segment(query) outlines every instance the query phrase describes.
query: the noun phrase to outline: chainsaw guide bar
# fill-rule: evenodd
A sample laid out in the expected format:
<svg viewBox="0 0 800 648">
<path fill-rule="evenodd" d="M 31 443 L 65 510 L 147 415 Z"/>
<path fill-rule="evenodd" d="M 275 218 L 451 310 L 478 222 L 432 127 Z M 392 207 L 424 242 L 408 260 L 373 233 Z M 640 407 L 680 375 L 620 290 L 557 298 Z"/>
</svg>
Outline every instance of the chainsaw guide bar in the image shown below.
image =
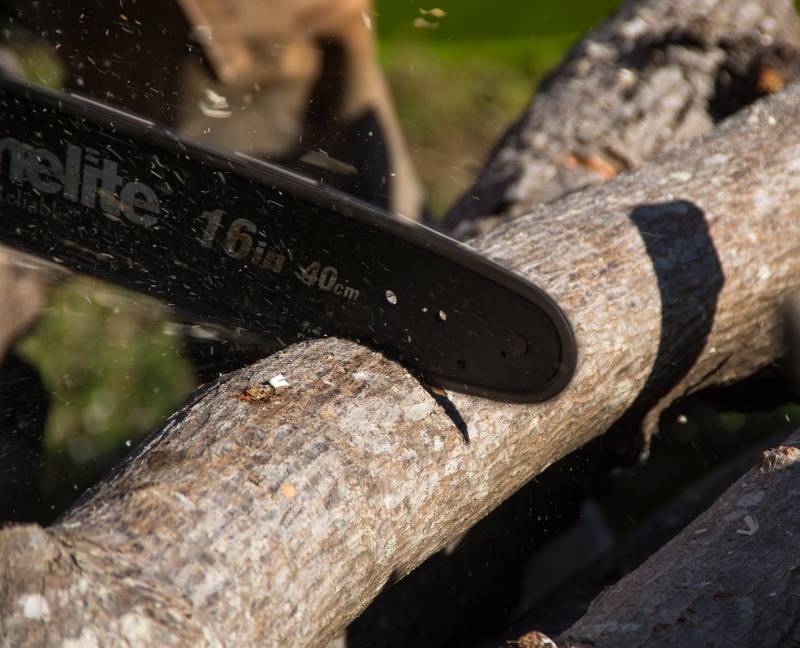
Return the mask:
<svg viewBox="0 0 800 648">
<path fill-rule="evenodd" d="M 249 332 L 284 345 L 315 336 L 337 336 L 356 340 L 399 360 L 432 385 L 508 402 L 538 402 L 557 395 L 571 380 L 578 354 L 569 322 L 555 302 L 539 288 L 442 234 L 374 207 L 275 164 L 236 153 L 223 153 L 184 139 L 147 120 L 88 98 L 49 91 L 0 75 L 0 242 L 44 259 L 163 300 L 199 320 Z"/>
</svg>

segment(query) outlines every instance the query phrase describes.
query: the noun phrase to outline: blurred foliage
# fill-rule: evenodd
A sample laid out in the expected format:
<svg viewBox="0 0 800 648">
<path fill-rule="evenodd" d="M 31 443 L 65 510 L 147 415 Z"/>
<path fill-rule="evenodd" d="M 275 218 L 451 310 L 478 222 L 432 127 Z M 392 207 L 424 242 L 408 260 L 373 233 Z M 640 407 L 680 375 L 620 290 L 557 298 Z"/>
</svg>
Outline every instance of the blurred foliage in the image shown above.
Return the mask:
<svg viewBox="0 0 800 648">
<path fill-rule="evenodd" d="M 46 424 L 43 494 L 52 507 L 59 509 L 106 472 L 132 447 L 180 406 L 194 385 L 192 368 L 180 355 L 178 328 L 167 320 L 165 308 L 156 301 L 85 278 L 73 278 L 52 292 L 48 305 L 32 332 L 17 345 L 17 350 L 38 368 L 43 382 L 52 395 L 51 411 Z"/>
<path fill-rule="evenodd" d="M 22 72 L 27 79 L 49 88 L 57 89 L 63 87 L 66 77 L 67 70 L 57 58 L 53 56 L 45 42 L 19 30 L 12 30 L 8 24 L 0 16 L 0 45 L 6 47 L 15 52 L 24 52 L 24 57 L 20 57 L 19 62 L 22 68 Z"/>
<path fill-rule="evenodd" d="M 39 43 L 25 46 L 26 55 L 21 61 L 23 68 L 23 72 L 28 79 L 49 88 L 56 89 L 63 87 L 66 77 L 66 70 L 62 64 L 54 58 L 48 49 Z M 15 44 L 11 42 L 11 48 L 16 49 Z"/>
<path fill-rule="evenodd" d="M 438 0 L 430 4 L 422 4 L 417 0 L 377 0 L 376 5 L 379 21 L 380 37 L 394 39 L 407 35 L 410 31 L 424 29 L 436 32 L 437 42 L 444 43 L 454 40 L 495 41 L 514 39 L 529 39 L 533 36 L 560 34 L 571 34 L 578 36 L 597 24 L 619 4 L 619 0 L 565 0 L 559 3 L 548 0 L 496 0 L 488 4 L 485 0 Z M 433 28 L 420 27 L 416 22 L 420 17 L 437 26 Z"/>
</svg>

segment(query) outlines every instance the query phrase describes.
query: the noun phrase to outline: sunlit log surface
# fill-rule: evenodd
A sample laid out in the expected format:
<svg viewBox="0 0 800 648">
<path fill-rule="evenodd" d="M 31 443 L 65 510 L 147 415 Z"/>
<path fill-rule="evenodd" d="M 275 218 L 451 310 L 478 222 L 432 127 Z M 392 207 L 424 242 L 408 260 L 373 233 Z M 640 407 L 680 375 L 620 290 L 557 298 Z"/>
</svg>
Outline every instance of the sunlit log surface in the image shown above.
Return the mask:
<svg viewBox="0 0 800 648">
<path fill-rule="evenodd" d="M 658 411 L 677 396 L 752 373 L 779 354 L 779 305 L 800 281 L 800 88 L 793 87 L 731 120 L 704 141 L 692 143 L 643 168 L 502 225 L 475 243 L 482 252 L 550 290 L 571 317 L 580 345 L 580 363 L 573 384 L 556 400 L 537 406 L 513 406 L 450 393 L 469 440 L 445 411 L 403 368 L 353 343 L 330 339 L 295 346 L 202 389 L 114 473 L 48 530 L 26 525 L 0 533 L 2 636 L 26 646 L 80 638 L 105 645 L 124 638 L 140 644 L 318 645 L 338 634 L 393 576 L 403 575 L 467 528 L 549 464 L 599 434 L 621 417 L 644 418 L 650 430 Z M 279 372 L 287 377 L 290 387 L 275 391 L 265 383 Z"/>
<path fill-rule="evenodd" d="M 586 615 L 573 625 L 556 644 L 562 648 L 667 647 L 700 646 L 712 647 L 745 646 L 775 647 L 800 645 L 800 594 L 797 537 L 800 526 L 800 510 L 797 505 L 800 474 L 800 433 L 796 433 L 779 446 L 763 453 L 760 463 L 731 487 L 724 495 L 674 539 L 636 570 L 596 598 Z M 517 645 L 523 648 L 550 646 L 543 635 L 533 632 L 520 638 Z"/>
</svg>

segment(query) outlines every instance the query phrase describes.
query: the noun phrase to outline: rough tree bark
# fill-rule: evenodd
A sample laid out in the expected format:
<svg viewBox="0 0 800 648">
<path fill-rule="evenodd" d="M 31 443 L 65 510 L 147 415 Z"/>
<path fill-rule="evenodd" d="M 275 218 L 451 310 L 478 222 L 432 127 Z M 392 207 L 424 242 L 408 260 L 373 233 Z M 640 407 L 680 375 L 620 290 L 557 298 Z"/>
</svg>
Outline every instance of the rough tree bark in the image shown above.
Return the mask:
<svg viewBox="0 0 800 648">
<path fill-rule="evenodd" d="M 662 507 L 637 526 L 630 534 L 626 534 L 609 550 L 602 553 L 592 564 L 580 569 L 554 589 L 535 599 L 513 621 L 513 627 L 495 639 L 484 641 L 485 646 L 497 646 L 530 634 L 532 629 L 552 637 L 563 633 L 586 614 L 592 602 L 604 591 L 641 566 L 644 562 L 677 536 L 695 519 L 714 504 L 733 484 L 759 462 L 764 452 L 784 442 L 792 426 L 788 423 L 784 429 L 767 439 L 759 440 L 755 446 L 706 474 L 699 481 L 694 481 Z M 680 471 L 682 465 L 674 467 Z"/>
<path fill-rule="evenodd" d="M 794 87 L 725 124 L 712 136 L 683 147 L 643 169 L 508 222 L 474 244 L 500 263 L 548 288 L 570 315 L 579 340 L 580 364 L 572 385 L 556 400 L 537 406 L 513 406 L 452 394 L 449 400 L 466 427 L 469 443 L 438 402 L 401 367 L 353 343 L 331 339 L 297 345 L 207 387 L 50 530 L 27 525 L 0 532 L 0 630 L 13 644 L 57 643 L 69 639 L 163 644 L 318 645 L 339 633 L 393 576 L 403 575 L 465 530 L 546 466 L 598 435 L 620 417 L 643 418 L 651 428 L 661 408 L 677 396 L 752 373 L 780 353 L 779 303 L 800 281 L 800 88 Z M 274 392 L 264 381 L 280 372 L 289 378 L 290 388 Z"/>
<path fill-rule="evenodd" d="M 637 569 L 596 598 L 586 615 L 565 632 L 562 638 L 549 644 L 570 648 L 706 646 L 800 646 L 800 566 L 796 538 L 800 525 L 800 510 L 797 506 L 800 474 L 800 433 L 796 433 L 779 446 L 762 454 L 761 463 L 730 487 L 725 494 L 674 539 Z M 512 644 L 525 648 L 548 646 L 545 636 L 533 631 Z"/>
<path fill-rule="evenodd" d="M 474 185 L 452 207 L 444 224 L 462 238 L 487 230 L 508 217 L 527 211 L 534 204 L 549 202 L 590 185 L 606 181 L 622 171 L 636 168 L 658 153 L 705 132 L 758 97 L 776 91 L 798 76 L 800 43 L 798 20 L 793 4 L 787 0 L 628 0 L 606 22 L 576 45 L 561 65 L 541 84 L 529 108 L 500 141 Z"/>
</svg>

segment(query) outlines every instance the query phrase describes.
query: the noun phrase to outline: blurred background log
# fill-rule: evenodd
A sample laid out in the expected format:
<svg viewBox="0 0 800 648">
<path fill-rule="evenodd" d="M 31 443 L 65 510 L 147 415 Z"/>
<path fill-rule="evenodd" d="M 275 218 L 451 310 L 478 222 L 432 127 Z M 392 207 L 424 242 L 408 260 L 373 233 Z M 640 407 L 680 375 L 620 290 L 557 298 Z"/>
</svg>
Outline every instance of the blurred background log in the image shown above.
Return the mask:
<svg viewBox="0 0 800 648">
<path fill-rule="evenodd" d="M 704 646 L 712 647 L 743 646 L 778 647 L 800 645 L 800 591 L 797 534 L 800 529 L 797 486 L 800 475 L 800 433 L 796 433 L 781 444 L 762 453 L 761 461 L 673 540 L 633 572 L 597 597 L 586 614 L 551 645 L 572 648 Z M 507 645 L 530 647 L 547 645 L 545 636 L 534 631 Z"/>
<path fill-rule="evenodd" d="M 782 88 L 800 73 L 800 29 L 794 5 L 788 0 L 670 0 L 626 0 L 611 17 L 574 47 L 559 67 L 540 86 L 530 106 L 497 145 L 477 179 L 449 211 L 444 225 L 461 239 L 471 236 L 539 203 L 545 203 L 638 166 L 661 152 L 703 133 L 759 97 Z"/>
</svg>

